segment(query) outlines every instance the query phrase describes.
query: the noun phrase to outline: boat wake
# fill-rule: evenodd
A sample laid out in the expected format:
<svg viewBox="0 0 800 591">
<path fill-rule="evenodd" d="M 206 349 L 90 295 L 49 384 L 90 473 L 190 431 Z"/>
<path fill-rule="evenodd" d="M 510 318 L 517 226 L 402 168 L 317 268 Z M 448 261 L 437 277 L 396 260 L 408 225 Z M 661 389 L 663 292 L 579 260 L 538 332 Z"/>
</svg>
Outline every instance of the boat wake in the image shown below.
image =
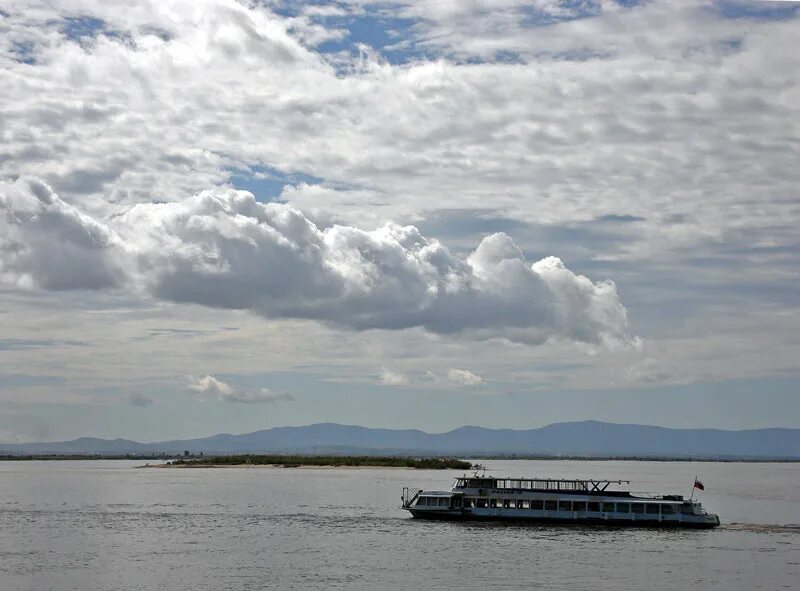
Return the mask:
<svg viewBox="0 0 800 591">
<path fill-rule="evenodd" d="M 800 524 L 768 524 L 738 523 L 734 522 L 732 523 L 726 524 L 722 527 L 727 530 L 744 531 L 760 533 L 783 533 L 800 535 Z"/>
</svg>

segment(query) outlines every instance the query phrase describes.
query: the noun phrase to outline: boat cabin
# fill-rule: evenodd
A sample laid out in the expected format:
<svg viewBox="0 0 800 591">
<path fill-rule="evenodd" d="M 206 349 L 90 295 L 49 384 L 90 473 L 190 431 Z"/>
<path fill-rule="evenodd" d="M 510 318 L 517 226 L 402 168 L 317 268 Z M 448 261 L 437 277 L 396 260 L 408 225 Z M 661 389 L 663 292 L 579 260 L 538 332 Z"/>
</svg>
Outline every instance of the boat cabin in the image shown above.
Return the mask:
<svg viewBox="0 0 800 591">
<path fill-rule="evenodd" d="M 500 518 L 522 520 L 622 523 L 653 523 L 705 527 L 714 527 L 720 523 L 718 517 L 706 513 L 699 502 L 676 495 L 633 494 L 624 488 L 630 481 L 579 479 L 575 480 L 534 478 L 528 479 L 482 477 L 476 476 L 457 477 L 451 491 L 434 491 L 403 489 L 402 506 L 416 516 L 430 518 Z"/>
</svg>

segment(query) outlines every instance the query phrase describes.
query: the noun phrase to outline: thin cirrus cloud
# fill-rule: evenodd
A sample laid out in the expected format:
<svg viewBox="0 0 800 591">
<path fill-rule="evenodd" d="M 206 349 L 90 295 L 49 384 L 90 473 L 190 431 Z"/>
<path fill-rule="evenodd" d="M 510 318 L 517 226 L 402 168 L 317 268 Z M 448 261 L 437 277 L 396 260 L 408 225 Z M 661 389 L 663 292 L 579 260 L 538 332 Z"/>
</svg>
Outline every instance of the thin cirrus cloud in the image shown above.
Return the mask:
<svg viewBox="0 0 800 591">
<path fill-rule="evenodd" d="M 294 397 L 289 393 L 284 392 L 280 393 L 274 392 L 267 388 L 255 389 L 237 389 L 225 382 L 207 374 L 201 377 L 189 376 L 187 388 L 199 401 L 214 401 L 252 404 L 265 403 L 271 403 L 281 401 L 293 401 Z"/>
<path fill-rule="evenodd" d="M 26 179 L 0 185 L 0 278 L 22 287 L 56 290 L 117 288 L 145 293 L 164 300 L 231 309 L 245 309 L 266 317 L 310 319 L 351 330 L 421 328 L 440 335 L 467 334 L 477 339 L 498 338 L 536 345 L 552 339 L 611 346 L 629 346 L 637 342 L 628 332 L 627 314 L 612 281 L 595 282 L 566 268 L 558 258 L 548 257 L 531 264 L 509 236 L 499 233 L 485 237 L 469 256 L 460 259 L 439 241 L 424 237 L 416 227 L 389 223 L 371 232 L 342 224 L 320 229 L 299 211 L 283 204 L 256 202 L 251 193 L 223 189 L 204 192 L 178 202 L 134 205 L 107 220 L 96 219 L 65 202 L 40 180 Z"/>
</svg>

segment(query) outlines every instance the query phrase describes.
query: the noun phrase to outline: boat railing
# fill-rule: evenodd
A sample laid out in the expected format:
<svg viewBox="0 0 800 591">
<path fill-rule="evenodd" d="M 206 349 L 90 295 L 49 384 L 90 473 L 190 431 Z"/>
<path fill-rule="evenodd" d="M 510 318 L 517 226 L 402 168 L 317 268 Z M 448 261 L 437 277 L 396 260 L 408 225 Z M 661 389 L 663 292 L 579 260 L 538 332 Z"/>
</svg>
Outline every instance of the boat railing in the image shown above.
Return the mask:
<svg viewBox="0 0 800 591">
<path fill-rule="evenodd" d="M 630 491 L 630 495 L 633 497 L 646 499 L 664 501 L 681 502 L 685 501 L 683 497 L 679 495 L 661 493 L 650 491 Z"/>
<path fill-rule="evenodd" d="M 630 496 L 637 498 L 655 500 L 663 500 L 664 495 L 656 492 L 648 491 L 630 491 Z"/>
<path fill-rule="evenodd" d="M 464 476 L 456 480 L 456 488 L 483 488 L 517 490 L 533 490 L 603 492 L 613 485 L 616 486 L 629 485 L 631 481 L 623 480 L 566 479 L 535 479 L 468 477 Z"/>
<path fill-rule="evenodd" d="M 405 509 L 411 507 L 418 497 L 423 490 L 423 489 L 404 487 L 402 493 L 401 497 L 402 505 Z"/>
</svg>

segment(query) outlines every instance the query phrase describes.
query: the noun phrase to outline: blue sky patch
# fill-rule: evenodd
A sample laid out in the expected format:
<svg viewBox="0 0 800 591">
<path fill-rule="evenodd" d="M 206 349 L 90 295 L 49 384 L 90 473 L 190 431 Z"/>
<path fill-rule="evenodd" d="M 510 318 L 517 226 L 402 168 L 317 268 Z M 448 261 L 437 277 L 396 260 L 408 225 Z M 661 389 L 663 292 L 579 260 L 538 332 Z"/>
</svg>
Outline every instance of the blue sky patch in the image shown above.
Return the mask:
<svg viewBox="0 0 800 591">
<path fill-rule="evenodd" d="M 68 38 L 78 41 L 86 37 L 95 37 L 105 29 L 106 23 L 100 19 L 84 16 L 79 17 L 69 17 L 63 19 L 62 31 Z"/>
<path fill-rule="evenodd" d="M 31 42 L 28 41 L 24 42 L 14 42 L 11 44 L 10 53 L 17 62 L 32 65 L 36 63 L 35 50 L 35 45 Z"/>
<path fill-rule="evenodd" d="M 393 64 L 399 64 L 423 57 L 426 53 L 415 46 L 411 40 L 413 36 L 411 30 L 415 23 L 415 20 L 386 17 L 376 14 L 368 14 L 355 16 L 333 17 L 325 19 L 325 26 L 348 30 L 348 35 L 342 39 L 326 41 L 317 48 L 321 53 L 335 53 L 351 50 L 362 43 L 379 51 L 384 59 Z"/>
<path fill-rule="evenodd" d="M 246 170 L 240 169 L 232 169 L 229 181 L 234 188 L 251 192 L 259 202 L 280 202 L 280 196 L 285 186 L 304 183 L 309 184 L 320 184 L 323 179 L 303 173 L 287 173 L 268 166 L 253 166 Z"/>
<path fill-rule="evenodd" d="M 719 11 L 725 17 L 734 19 L 739 18 L 762 20 L 782 20 L 792 18 L 796 16 L 800 7 L 800 3 L 796 2 L 774 1 L 764 1 L 718 0 L 715 4 L 715 9 Z"/>
</svg>

